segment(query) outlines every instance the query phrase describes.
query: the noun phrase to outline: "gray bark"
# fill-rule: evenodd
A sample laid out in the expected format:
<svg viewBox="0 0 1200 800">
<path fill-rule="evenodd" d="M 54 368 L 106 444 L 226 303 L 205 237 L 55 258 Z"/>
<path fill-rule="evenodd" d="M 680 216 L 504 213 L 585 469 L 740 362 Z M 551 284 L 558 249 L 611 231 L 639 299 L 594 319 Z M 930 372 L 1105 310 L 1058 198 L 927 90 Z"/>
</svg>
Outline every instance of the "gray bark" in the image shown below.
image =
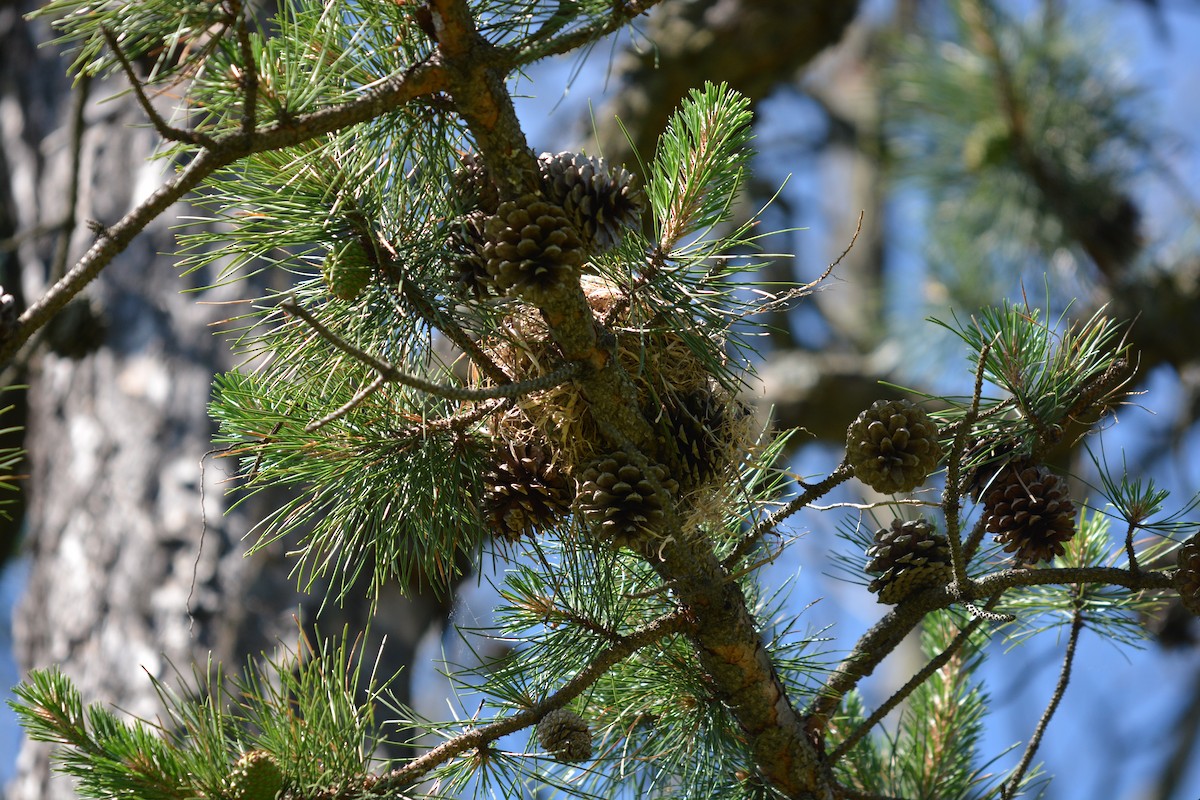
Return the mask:
<svg viewBox="0 0 1200 800">
<path fill-rule="evenodd" d="M 175 685 L 174 670 L 190 676 L 192 662 L 216 658 L 235 671 L 249 655 L 297 640 L 297 623 L 310 626 L 324 597 L 319 587 L 309 596 L 298 592 L 282 547 L 246 558 L 244 538 L 271 502 L 268 497 L 228 514 L 227 480 L 235 465 L 205 458 L 214 428 L 205 411 L 213 372 L 234 364 L 224 342 L 209 325 L 232 312 L 228 306 L 210 305 L 246 291 L 245 287 L 182 294 L 213 275 L 181 279 L 171 261 L 173 214 L 144 232 L 87 291 L 94 315 L 82 314 L 83 323 L 48 336 L 28 364 L 30 474 L 25 551 L 31 560 L 28 586 L 15 618 L 16 657 L 22 670 L 58 664 L 76 682 L 88 702 L 112 703 L 136 715 L 153 717 L 159 712 L 147 673 Z M 59 49 L 36 47 L 53 37 L 50 31 L 19 16 L 35 7 L 33 2 L 0 7 L 0 104 L 5 206 L 26 297 L 36 297 L 47 288 L 59 238 L 69 235 L 68 258 L 77 258 L 92 241 L 87 219 L 110 225 L 160 183 L 166 163 L 146 161 L 157 142 L 137 107 L 131 96 L 101 103 L 127 87 L 121 79 L 93 82 L 84 111 L 76 214 L 69 222 L 72 151 L 72 90 Z M 447 610 L 433 599 L 388 599 L 372 624 L 374 637 L 389 636 L 384 674 L 409 661 L 419 636 Z M 74 796 L 68 780 L 50 776 L 46 746 L 25 742 L 9 797 L 50 800 Z M 346 608 L 329 610 L 318 622 L 323 633 L 360 632 L 369 620 L 365 600 L 351 598 Z"/>
</svg>

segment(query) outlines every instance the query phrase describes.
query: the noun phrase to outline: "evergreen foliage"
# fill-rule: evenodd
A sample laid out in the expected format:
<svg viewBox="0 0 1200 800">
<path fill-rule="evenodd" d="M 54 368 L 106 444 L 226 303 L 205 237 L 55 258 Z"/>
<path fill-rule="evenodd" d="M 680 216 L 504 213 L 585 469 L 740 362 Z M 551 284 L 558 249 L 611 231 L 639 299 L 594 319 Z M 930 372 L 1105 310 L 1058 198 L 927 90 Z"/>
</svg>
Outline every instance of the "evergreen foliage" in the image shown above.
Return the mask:
<svg viewBox="0 0 1200 800">
<path fill-rule="evenodd" d="M 287 798 L 525 797 L 548 786 L 569 797 L 1012 797 L 1037 790 L 1036 748 L 1066 684 L 1080 632 L 1132 645 L 1141 633 L 1137 619 L 1175 587 L 1162 559 L 1194 501 L 1158 520 L 1169 499 L 1149 484 L 1109 477 L 1095 497 L 1074 497 L 1082 512 L 1061 556 L 1026 570 L 986 540 L 979 501 L 1006 466 L 1047 463 L 1058 447 L 1102 430 L 1125 400 L 1133 354 L 1121 326 L 1100 312 L 1080 323 L 1011 301 L 941 325 L 963 341 L 973 393 L 907 402 L 887 446 L 920 427 L 923 447 L 875 518 L 843 522 L 841 568 L 865 586 L 874 529 L 902 526 L 912 501 L 924 503 L 938 567 L 890 598 L 898 603 L 848 652 L 832 652 L 758 584 L 761 568 L 778 557 L 782 523 L 864 469 L 851 459 L 817 482 L 797 481 L 776 466 L 790 433 L 761 429 L 737 395 L 748 379 L 760 314 L 803 298 L 812 286 L 759 283 L 765 234 L 733 213 L 753 153 L 750 102 L 725 85 L 707 84 L 684 98 L 647 163 L 623 167 L 641 175 L 650 215 L 615 236 L 580 235 L 517 126 L 508 83 L 535 59 L 584 47 L 641 14 L 643 3 L 432 0 L 424 4 L 290 1 L 264 21 L 236 2 L 52 0 L 44 10 L 75 50 L 74 76 L 126 72 L 139 91 L 167 85 L 182 93 L 180 120 L 152 119 L 179 171 L 170 191 L 195 189 L 200 213 L 179 236 L 180 266 L 226 284 L 266 270 L 273 280 L 228 326 L 245 364 L 215 380 L 211 408 L 219 444 L 238 467 L 240 498 L 281 487 L 291 497 L 260 523 L 251 552 L 285 540 L 304 588 L 330 577 L 336 590 L 448 591 L 488 554 L 502 565 L 496 626 L 462 633 L 479 655 L 495 640 L 506 654 L 448 668 L 457 689 L 481 700 L 471 719 L 428 721 L 392 701 L 351 640 L 303 646 L 293 660 L 256 662 L 232 681 L 215 665 L 178 690 L 157 683 L 167 719 L 133 722 L 85 701 L 59 671 L 32 672 L 13 703 L 31 737 L 59 744 L 58 763 L 88 797 L 243 798 L 252 767 Z M 988 700 L 976 668 L 997 649 L 1064 626 L 1069 630 L 1061 684 L 1018 766 L 995 775 L 981 746 Z M 1068 203 L 1085 195 L 1107 204 L 1110 176 L 1098 156 L 1027 150 L 1007 120 L 969 131 L 971 169 L 999 170 L 1010 157 L 1069 166 L 1040 189 L 1066 229 L 1090 211 Z M 571 514 L 550 514 L 515 538 L 496 528 L 484 491 L 499 454 L 537 449 L 576 494 Z M 920 629 L 925 665 L 879 709 L 867 710 L 857 687 L 909 632 Z M 700 466 L 688 465 L 667 415 L 699 393 L 705 400 L 685 441 L 709 447 Z M 491 286 L 472 293 L 456 281 L 463 256 L 483 258 Z M 1079 109 L 1054 107 L 1025 119 L 1038 129 L 1071 124 Z M 464 168 L 498 198 L 463 208 Z M 914 62 L 912 72 L 970 89 L 970 79 Z M 914 554 L 896 550 L 879 570 L 900 581 Z M 397 717 L 381 729 L 373 724 L 375 705 L 388 705 Z M 381 743 L 414 748 L 391 761 L 377 755 Z M 352 252 L 352 284 L 332 271 Z M 1126 242 L 1108 242 L 1113 258 L 1132 259 Z M 1020 67 L 1015 78 L 1032 93 L 1037 82 Z M 979 65 L 966 57 L 953 67 L 977 76 Z M 134 59 L 151 60 L 148 76 L 134 73 Z"/>
</svg>

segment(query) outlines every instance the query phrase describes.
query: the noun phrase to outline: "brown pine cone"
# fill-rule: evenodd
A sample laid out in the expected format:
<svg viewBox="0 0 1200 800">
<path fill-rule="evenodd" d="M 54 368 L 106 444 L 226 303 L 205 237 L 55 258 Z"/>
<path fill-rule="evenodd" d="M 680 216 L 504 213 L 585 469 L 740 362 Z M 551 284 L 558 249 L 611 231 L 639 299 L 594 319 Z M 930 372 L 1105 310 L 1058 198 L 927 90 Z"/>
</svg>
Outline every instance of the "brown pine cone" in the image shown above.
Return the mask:
<svg viewBox="0 0 1200 800">
<path fill-rule="evenodd" d="M 524 536 L 534 537 L 540 529 L 550 527 L 568 514 L 574 495 L 571 479 L 551 462 L 548 451 L 538 444 L 511 444 L 500 452 L 485 478 L 484 511 L 495 533 L 514 542 Z"/>
<path fill-rule="evenodd" d="M 888 527 L 876 531 L 873 545 L 866 551 L 870 560 L 866 566 L 867 573 L 878 576 L 868 585 L 869 590 L 879 595 L 878 602 L 890 604 L 898 603 L 916 591 L 933 586 L 947 584 L 953 576 L 949 544 L 945 536 L 938 534 L 926 520 L 903 521 L 895 518 Z"/>
<path fill-rule="evenodd" d="M 1174 583 L 1179 592 L 1182 604 L 1193 615 L 1200 616 L 1200 532 L 1198 532 L 1180 547 L 1177 561 L 1178 569 L 1174 575 Z"/>
<path fill-rule="evenodd" d="M 563 208 L 567 216 L 571 220 L 585 245 L 591 252 L 603 252 L 618 243 L 624 228 L 639 224 L 646 201 L 633 175 L 623 168 L 610 166 L 601 158 L 564 152 L 556 154 L 544 153 L 538 158 L 547 196 Z"/>
<path fill-rule="evenodd" d="M 484 225 L 484 243 L 482 251 L 488 273 L 498 291 L 518 296 L 537 306 L 546 300 L 548 294 L 578 278 L 584 253 L 579 236 L 561 208 L 537 195 L 527 194 L 517 200 L 501 203 L 496 215 L 488 218 Z"/>
<path fill-rule="evenodd" d="M 887 494 L 910 491 L 923 483 L 941 459 L 943 452 L 938 440 L 938 428 L 922 408 L 909 401 L 901 399 L 890 401 L 879 400 L 862 412 L 848 428 L 846 451 L 847 461 L 861 481 L 877 491 Z"/>
<path fill-rule="evenodd" d="M 592 736 L 587 724 L 579 714 L 566 708 L 560 708 L 547 713 L 537 725 L 536 730 L 539 743 L 543 749 L 550 753 L 560 762 L 573 763 L 585 761 L 592 757 L 593 745 Z"/>
<path fill-rule="evenodd" d="M 662 523 L 668 499 L 663 494 L 676 492 L 679 486 L 675 480 L 668 478 L 667 470 L 663 465 L 653 464 L 650 468 L 662 491 L 657 493 L 636 462 L 635 464 L 624 451 L 616 451 L 610 455 L 596 460 L 579 474 L 580 487 L 577 500 L 582 513 L 591 524 L 596 537 L 617 546 L 628 546 L 645 536 Z"/>
<path fill-rule="evenodd" d="M 1006 467 L 994 478 L 983 496 L 984 507 L 983 516 L 987 531 L 995 534 L 996 541 L 1002 544 L 1006 552 L 1013 553 L 1020 562 L 1031 564 L 1052 559 L 1065 553 L 1065 545 L 1076 533 L 1075 508 L 1067 492 L 1065 482 L 1041 465 L 1017 464 Z"/>
</svg>

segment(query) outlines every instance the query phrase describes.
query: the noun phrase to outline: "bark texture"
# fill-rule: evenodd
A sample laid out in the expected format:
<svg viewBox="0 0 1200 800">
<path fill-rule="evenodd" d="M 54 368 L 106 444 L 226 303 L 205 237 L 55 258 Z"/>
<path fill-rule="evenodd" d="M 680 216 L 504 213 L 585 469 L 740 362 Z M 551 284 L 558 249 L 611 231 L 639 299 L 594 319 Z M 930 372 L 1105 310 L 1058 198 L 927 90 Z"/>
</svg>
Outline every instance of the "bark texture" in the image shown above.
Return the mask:
<svg viewBox="0 0 1200 800">
<path fill-rule="evenodd" d="M 210 324 L 236 312 L 217 304 L 245 291 L 243 287 L 183 294 L 215 276 L 200 274 L 181 280 L 170 258 L 176 212 L 155 221 L 86 291 L 89 304 L 42 342 L 28 361 L 30 475 L 25 552 L 31 560 L 28 585 L 14 622 L 17 660 L 21 670 L 57 664 L 78 683 L 84 697 L 151 718 L 159 711 L 146 673 L 175 684 L 174 669 L 190 677 L 190 664 L 214 657 L 235 671 L 248 655 L 295 642 L 298 625 L 310 626 L 324 597 L 318 586 L 309 596 L 297 592 L 282 549 L 246 558 L 244 538 L 273 500 L 264 497 L 227 516 L 230 464 L 206 457 L 214 428 L 206 413 L 213 371 L 232 367 L 233 358 Z M 59 49 L 37 46 L 53 37 L 45 26 L 21 18 L 36 6 L 31 2 L 0 7 L 0 146 L 6 233 L 16 232 L 6 266 L 22 279 L 25 298 L 40 297 L 57 270 L 56 248 L 66 247 L 67 266 L 95 241 L 88 220 L 110 225 L 161 184 L 169 164 L 147 161 L 157 141 L 137 107 L 130 96 L 102 103 L 126 88 L 120 79 L 93 82 L 82 110 L 82 128 L 72 124 L 75 94 Z M 373 623 L 373 639 L 388 636 L 387 673 L 408 662 L 424 629 L 447 610 L 432 598 L 389 598 Z M 26 742 L 8 797 L 50 800 L 75 796 L 69 780 L 50 774 L 47 747 Z M 368 622 L 366 604 L 326 611 L 318 622 L 323 633 L 360 632 Z M 70 192 L 74 162 L 79 168 L 77 203 Z"/>
</svg>

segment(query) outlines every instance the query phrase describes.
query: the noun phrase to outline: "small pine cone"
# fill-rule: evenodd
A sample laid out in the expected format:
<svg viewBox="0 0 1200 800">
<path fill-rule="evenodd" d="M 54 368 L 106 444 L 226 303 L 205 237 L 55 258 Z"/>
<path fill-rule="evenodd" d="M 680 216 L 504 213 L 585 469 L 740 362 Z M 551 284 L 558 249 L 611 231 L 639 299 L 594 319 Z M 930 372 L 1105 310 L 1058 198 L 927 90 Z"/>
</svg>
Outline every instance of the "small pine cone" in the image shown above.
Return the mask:
<svg viewBox="0 0 1200 800">
<path fill-rule="evenodd" d="M 235 764 L 227 779 L 226 796 L 231 800 L 274 800 L 283 787 L 283 775 L 278 764 L 272 755 L 262 750 L 252 750 L 242 755 Z"/>
<path fill-rule="evenodd" d="M 523 536 L 534 536 L 538 530 L 552 525 L 568 513 L 574 495 L 570 479 L 551 462 L 548 452 L 542 446 L 527 444 L 512 444 L 502 452 L 485 477 L 484 511 L 495 533 L 511 541 L 517 541 Z"/>
<path fill-rule="evenodd" d="M 998 474 L 983 495 L 983 518 L 987 531 L 994 533 L 997 542 L 1003 544 L 1006 552 L 1014 553 L 1020 562 L 1030 564 L 1049 560 L 1066 552 L 1063 545 L 1075 535 L 1075 508 L 1061 479 L 1042 466 L 1023 464 L 1008 467 Z"/>
<path fill-rule="evenodd" d="M 598 459 L 580 473 L 580 488 L 577 500 L 583 514 L 592 524 L 596 536 L 617 546 L 631 545 L 663 521 L 666 499 L 652 487 L 640 468 L 622 451 L 617 451 L 608 456 Z M 665 492 L 672 493 L 678 490 L 677 482 L 667 477 L 667 470 L 663 465 L 651 465 L 653 476 Z"/>
<path fill-rule="evenodd" d="M 450 254 L 450 262 L 453 269 L 452 280 L 464 290 L 469 292 L 477 299 L 481 299 L 487 295 L 492 287 L 492 279 L 488 272 L 485 259 L 482 254 L 485 239 L 484 226 L 488 216 L 478 211 L 460 217 L 453 221 L 447 244 Z"/>
<path fill-rule="evenodd" d="M 475 153 L 466 153 L 461 156 L 462 165 L 451 177 L 450 197 L 457 212 L 466 214 L 477 210 L 489 215 L 496 213 L 500 203 L 498 192 L 482 160 Z"/>
<path fill-rule="evenodd" d="M 564 209 L 588 249 L 594 252 L 601 252 L 610 248 L 620 241 L 624 228 L 638 224 L 647 202 L 633 175 L 622 167 L 612 167 L 601 158 L 585 156 L 568 152 L 555 154 L 545 153 L 538 158 L 547 195 Z"/>
<path fill-rule="evenodd" d="M 698 389 L 677 397 L 661 416 L 660 424 L 665 430 L 660 439 L 664 452 L 675 457 L 672 465 L 683 489 L 690 490 L 702 485 L 715 477 L 722 468 L 729 431 L 729 411 L 712 392 L 706 389 Z"/>
<path fill-rule="evenodd" d="M 879 603 L 896 604 L 918 590 L 947 583 L 953 575 L 949 545 L 945 536 L 938 534 L 926 520 L 903 521 L 895 518 L 889 527 L 878 530 L 874 537 L 874 543 L 866 552 L 870 560 L 866 566 L 866 572 L 877 576 L 868 586 L 869 590 L 879 595 Z"/>
<path fill-rule="evenodd" d="M 486 220 L 483 252 L 487 271 L 499 291 L 518 295 L 530 303 L 539 304 L 547 294 L 570 281 L 578 279 L 583 253 L 579 237 L 560 207 L 546 201 L 537 195 L 527 194 L 515 201 L 501 203 L 496 215 Z"/>
<path fill-rule="evenodd" d="M 1179 592 L 1182 604 L 1193 615 L 1200 616 L 1200 531 L 1182 545 L 1178 552 L 1178 569 L 1174 575 L 1174 583 Z"/>
<path fill-rule="evenodd" d="M 593 747 L 592 736 L 586 723 L 579 714 L 564 707 L 548 712 L 537 725 L 536 730 L 539 743 L 544 750 L 550 753 L 560 762 L 575 763 L 589 760 L 592 756 Z"/>
<path fill-rule="evenodd" d="M 352 238 L 328 253 L 322 265 L 322 274 L 329 291 L 333 296 L 346 301 L 353 301 L 369 283 L 371 275 L 371 258 L 362 244 L 357 238 Z"/>
<path fill-rule="evenodd" d="M 887 494 L 909 491 L 921 485 L 937 465 L 943 454 L 938 438 L 938 428 L 924 410 L 910 401 L 901 399 L 890 401 L 878 400 L 857 417 L 847 430 L 847 459 L 856 477 L 876 491 Z"/>
</svg>

